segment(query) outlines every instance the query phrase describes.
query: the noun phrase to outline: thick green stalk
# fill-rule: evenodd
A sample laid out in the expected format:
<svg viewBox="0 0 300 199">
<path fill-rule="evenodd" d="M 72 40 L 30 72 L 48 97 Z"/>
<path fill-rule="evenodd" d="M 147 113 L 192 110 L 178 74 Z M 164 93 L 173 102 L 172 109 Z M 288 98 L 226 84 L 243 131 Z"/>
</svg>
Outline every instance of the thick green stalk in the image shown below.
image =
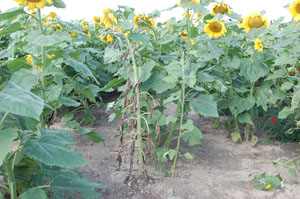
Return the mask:
<svg viewBox="0 0 300 199">
<path fill-rule="evenodd" d="M 4 161 L 4 165 L 7 173 L 8 181 L 10 191 L 11 199 L 17 199 L 17 192 L 16 187 L 14 174 L 12 168 L 10 164 L 10 159 L 6 157 Z"/>
<path fill-rule="evenodd" d="M 10 112 L 6 112 L 2 118 L 0 122 L 0 130 L 1 130 L 4 122 L 9 113 Z"/>
<path fill-rule="evenodd" d="M 143 150 L 142 135 L 141 121 L 140 104 L 140 99 L 139 86 L 135 84 L 138 84 L 138 80 L 137 69 L 134 54 L 133 48 L 132 48 L 130 43 L 128 39 L 127 40 L 128 45 L 130 52 L 130 56 L 132 61 L 134 74 L 135 90 L 137 105 L 136 115 L 137 117 L 137 133 L 139 149 L 139 162 L 142 167 L 144 166 Z M 130 75 L 129 73 L 128 75 Z"/>
<path fill-rule="evenodd" d="M 42 59 L 42 65 L 41 67 L 42 71 L 41 75 L 42 87 L 42 96 L 44 101 L 46 101 L 46 76 L 44 72 L 45 71 L 46 63 L 46 54 L 45 47 L 43 46 L 41 47 Z M 41 16 L 41 11 L 42 10 L 38 9 L 39 28 L 41 34 L 44 34 L 43 24 Z M 42 116 L 41 117 L 41 125 L 44 129 L 45 125 L 45 122 L 46 118 Z"/>
</svg>

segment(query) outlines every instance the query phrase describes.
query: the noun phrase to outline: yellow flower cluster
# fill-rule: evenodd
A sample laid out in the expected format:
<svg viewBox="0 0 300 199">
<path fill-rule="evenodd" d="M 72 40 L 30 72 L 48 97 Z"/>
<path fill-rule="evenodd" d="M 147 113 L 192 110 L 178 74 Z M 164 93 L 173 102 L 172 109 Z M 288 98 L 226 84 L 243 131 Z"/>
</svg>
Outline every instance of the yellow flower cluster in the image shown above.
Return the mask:
<svg viewBox="0 0 300 199">
<path fill-rule="evenodd" d="M 103 10 L 102 23 L 103 23 L 105 27 L 110 28 L 108 27 L 113 28 L 114 28 L 117 22 L 117 18 L 115 16 L 111 11 L 110 9 L 105 9 Z"/>
<path fill-rule="evenodd" d="M 32 65 L 33 63 L 32 55 L 27 55 L 26 59 L 27 63 L 27 64 Z M 34 67 L 38 69 L 39 71 L 41 68 L 41 67 L 35 64 Z"/>
<path fill-rule="evenodd" d="M 100 35 L 100 40 L 105 43 L 111 43 L 115 40 L 113 38 L 109 33 L 106 37 L 106 40 L 104 36 L 105 35 Z"/>
<path fill-rule="evenodd" d="M 28 6 L 28 10 L 34 10 L 36 8 L 42 8 L 46 6 L 47 5 L 51 5 L 53 4 L 53 0 L 13 0 L 17 2 L 18 2 L 19 6 Z"/>
<path fill-rule="evenodd" d="M 263 52 L 263 48 L 264 48 L 262 41 L 260 39 L 256 39 L 254 43 L 255 45 L 254 46 L 255 50 L 260 51 L 258 52 Z"/>
<path fill-rule="evenodd" d="M 153 28 L 155 27 L 155 20 L 147 15 L 143 15 L 137 14 L 134 18 L 134 22 L 136 26 L 136 28 L 142 27 L 143 28 L 147 28 L 147 26 L 141 24 L 142 22 L 147 24 Z"/>
</svg>

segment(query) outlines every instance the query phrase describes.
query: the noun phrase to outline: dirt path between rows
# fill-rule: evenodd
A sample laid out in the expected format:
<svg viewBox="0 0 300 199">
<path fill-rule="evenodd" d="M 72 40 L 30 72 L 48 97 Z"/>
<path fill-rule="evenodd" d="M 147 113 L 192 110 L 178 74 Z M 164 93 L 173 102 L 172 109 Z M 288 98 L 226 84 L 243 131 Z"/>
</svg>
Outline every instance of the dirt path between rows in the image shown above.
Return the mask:
<svg viewBox="0 0 300 199">
<path fill-rule="evenodd" d="M 190 116 L 202 131 L 204 136 L 202 140 L 203 148 L 193 148 L 182 146 L 181 152 L 191 152 L 194 156 L 193 160 L 179 159 L 175 178 L 167 178 L 163 177 L 162 172 L 156 171 L 149 166 L 148 172 L 151 179 L 149 183 L 145 185 L 139 182 L 126 184 L 123 183 L 128 174 L 128 157 L 123 157 L 124 163 L 120 170 L 118 171 L 117 155 L 119 140 L 115 137 L 120 120 L 107 123 L 109 114 L 103 110 L 95 109 L 92 111 L 96 118 L 93 126 L 89 128 L 101 134 L 106 140 L 105 147 L 103 143 L 97 144 L 92 142 L 82 135 L 74 134 L 77 144 L 79 153 L 81 153 L 89 165 L 78 169 L 91 181 L 101 182 L 107 185 L 107 189 L 102 192 L 102 199 L 300 199 L 300 187 L 288 174 L 287 169 L 272 166 L 272 161 L 280 157 L 290 158 L 300 154 L 296 152 L 297 143 L 275 144 L 264 146 L 260 145 L 253 147 L 249 144 L 245 143 L 241 144 L 232 143 L 227 131 L 224 128 L 224 119 L 221 120 L 221 127 L 218 129 L 211 129 L 211 121 L 208 117 L 199 122 L 197 116 L 192 114 Z M 250 179 L 248 175 L 255 172 L 260 173 L 266 172 L 273 175 L 280 173 L 285 181 L 285 187 L 274 191 L 267 192 L 255 189 L 248 183 Z M 63 124 L 58 123 L 54 126 L 63 126 Z M 172 108 L 168 107 L 167 111 L 171 112 Z"/>
</svg>

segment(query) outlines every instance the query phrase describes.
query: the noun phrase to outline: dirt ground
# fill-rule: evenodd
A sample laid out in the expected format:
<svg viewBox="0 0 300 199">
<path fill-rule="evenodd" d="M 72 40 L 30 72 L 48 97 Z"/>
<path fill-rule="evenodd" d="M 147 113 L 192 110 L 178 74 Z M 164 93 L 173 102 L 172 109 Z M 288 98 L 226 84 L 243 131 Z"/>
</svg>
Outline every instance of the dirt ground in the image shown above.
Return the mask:
<svg viewBox="0 0 300 199">
<path fill-rule="evenodd" d="M 230 138 L 229 134 L 224 127 L 225 118 L 221 118 L 221 127 L 218 129 L 211 129 L 212 120 L 206 117 L 201 122 L 195 114 L 188 115 L 194 120 L 198 127 L 202 130 L 204 138 L 202 140 L 203 147 L 194 149 L 189 147 L 183 146 L 181 152 L 191 152 L 194 156 L 193 160 L 179 159 L 175 177 L 173 178 L 164 178 L 161 171 L 154 171 L 152 167 L 147 168 L 151 180 L 146 184 L 132 181 L 126 184 L 123 183 L 128 174 L 129 162 L 127 156 L 123 157 L 124 163 L 118 171 L 117 155 L 119 139 L 115 137 L 120 120 L 107 123 L 109 114 L 103 110 L 95 109 L 92 111 L 96 118 L 93 126 L 89 128 L 101 134 L 106 140 L 105 145 L 102 143 L 98 144 L 94 143 L 84 136 L 75 134 L 75 138 L 79 151 L 87 162 L 88 166 L 78 168 L 83 174 L 87 178 L 91 181 L 100 182 L 107 185 L 107 189 L 102 190 L 102 199 L 296 199 L 300 198 L 300 186 L 291 178 L 286 169 L 273 166 L 272 161 L 280 157 L 290 158 L 300 154 L 295 151 L 299 145 L 295 143 L 278 144 L 274 143 L 266 146 L 260 145 L 254 147 L 247 143 L 239 144 L 233 143 Z M 249 174 L 266 172 L 270 175 L 276 175 L 280 173 L 284 180 L 285 187 L 272 191 L 263 191 L 255 189 L 249 182 L 250 181 Z M 165 110 L 171 114 L 174 109 L 171 105 Z M 57 123 L 56 126 L 62 126 L 63 124 Z M 135 168 L 134 173 L 139 174 Z"/>
</svg>

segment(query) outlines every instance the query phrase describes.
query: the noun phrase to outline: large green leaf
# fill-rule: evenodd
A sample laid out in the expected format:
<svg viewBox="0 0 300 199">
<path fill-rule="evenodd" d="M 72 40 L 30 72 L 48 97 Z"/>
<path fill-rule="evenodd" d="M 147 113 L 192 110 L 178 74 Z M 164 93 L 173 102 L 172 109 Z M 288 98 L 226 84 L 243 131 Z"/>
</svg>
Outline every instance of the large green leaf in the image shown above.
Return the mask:
<svg viewBox="0 0 300 199">
<path fill-rule="evenodd" d="M 149 43 L 149 39 L 144 35 L 136 33 L 130 33 L 129 35 L 129 39 L 130 39 L 144 43 L 142 44 L 147 46 Z"/>
<path fill-rule="evenodd" d="M 12 82 L 9 82 L 8 86 L 1 92 L 0 93 L 0 111 L 13 113 L 14 114 L 22 116 L 34 118 L 34 119 L 39 120 L 39 119 L 44 107 L 44 103 L 42 99 L 34 94 L 18 86 Z"/>
<path fill-rule="evenodd" d="M 122 53 L 118 48 L 114 48 L 114 47 L 109 46 L 105 48 L 104 53 L 104 64 L 106 64 L 118 61 L 119 60 L 121 55 L 122 55 Z"/>
<path fill-rule="evenodd" d="M 285 107 L 279 112 L 278 117 L 280 119 L 285 119 L 290 115 L 294 113 L 294 111 L 292 111 L 290 107 Z"/>
<path fill-rule="evenodd" d="M 10 129 L 0 130 L 0 166 L 2 165 L 3 161 L 8 153 L 10 149 L 14 139 L 18 137 L 17 131 L 18 130 L 9 128 Z"/>
<path fill-rule="evenodd" d="M 0 14 L 0 21 L 2 20 L 6 20 L 11 19 L 19 15 L 20 14 L 21 14 L 25 13 L 22 7 L 20 7 L 16 8 L 10 9 Z"/>
<path fill-rule="evenodd" d="M 187 124 L 189 125 L 188 130 L 183 133 L 182 138 L 185 142 L 187 142 L 189 146 L 196 147 L 200 147 L 201 145 L 201 141 L 200 141 L 203 137 L 201 130 L 199 129 L 191 123 L 192 124 Z"/>
<path fill-rule="evenodd" d="M 22 199 L 48 199 L 47 195 L 46 195 L 45 191 L 44 191 L 40 188 L 32 188 L 28 190 L 24 193 L 23 194 L 21 198 Z"/>
<path fill-rule="evenodd" d="M 299 104 L 300 102 L 300 90 L 298 90 L 298 91 L 294 93 L 293 98 L 292 96 L 291 109 L 292 111 L 297 109 L 300 108 Z"/>
<path fill-rule="evenodd" d="M 94 81 L 98 83 L 99 84 L 98 80 L 97 80 L 88 66 L 76 60 L 71 58 L 72 57 L 67 57 L 66 61 L 65 63 L 73 68 L 77 72 L 81 72 L 84 78 L 85 77 L 90 77 L 94 79 Z"/>
<path fill-rule="evenodd" d="M 217 104 L 213 98 L 213 96 L 211 95 L 201 95 L 197 100 L 193 101 L 190 102 L 190 104 L 193 108 L 195 112 L 200 114 L 204 116 L 219 117 L 217 110 Z"/>
<path fill-rule="evenodd" d="M 106 91 L 110 89 L 119 85 L 125 81 L 123 78 L 118 78 L 120 79 L 114 79 L 109 82 L 105 87 L 100 90 L 102 91 Z"/>
<path fill-rule="evenodd" d="M 174 83 L 169 83 L 163 80 L 163 75 L 157 72 L 153 72 L 148 80 L 143 83 L 145 84 L 142 84 L 141 90 L 145 91 L 149 91 L 147 90 L 151 89 L 155 90 L 158 94 L 162 93 L 167 90 L 175 87 L 177 85 Z"/>
<path fill-rule="evenodd" d="M 260 106 L 262 107 L 264 111 L 267 111 L 268 107 L 268 100 L 271 96 L 270 89 L 271 88 L 266 86 L 263 86 L 259 87 L 256 91 L 254 96 L 255 96 L 257 106 L 259 107 Z"/>
<path fill-rule="evenodd" d="M 72 38 L 69 34 L 65 32 L 57 31 L 52 34 L 46 35 L 41 34 L 39 31 L 34 30 L 30 32 L 29 31 L 27 38 L 26 36 L 26 41 L 30 43 L 31 44 L 38 46 L 52 46 L 56 44 L 62 43 L 62 42 L 66 41 L 70 42 L 72 39 Z"/>
<path fill-rule="evenodd" d="M 74 148 L 74 144 L 72 140 L 72 136 L 67 132 L 63 130 L 54 130 L 40 129 L 41 133 L 41 137 L 37 140 L 33 139 L 27 141 L 24 145 L 24 151 L 28 156 L 32 157 L 45 164 L 49 166 L 72 167 L 85 165 L 85 163 L 81 156 L 75 152 L 72 148 Z"/>
<path fill-rule="evenodd" d="M 247 59 L 243 59 L 241 63 L 241 72 L 245 77 L 245 78 L 251 82 L 256 82 L 259 78 L 263 77 L 268 74 L 270 69 L 263 63 L 259 61 L 255 62 L 255 64 L 253 64 Z"/>
<path fill-rule="evenodd" d="M 244 98 L 237 96 L 236 96 L 232 98 L 229 106 L 230 110 L 235 117 L 237 117 L 237 115 L 247 110 L 250 110 L 255 104 L 255 98 L 251 96 Z"/>
<path fill-rule="evenodd" d="M 20 25 L 20 24 L 16 22 L 17 23 L 13 23 L 11 24 L 6 28 L 0 31 L 0 38 L 5 35 L 13 33 L 17 31 L 25 29 Z"/>
<path fill-rule="evenodd" d="M 138 68 L 140 71 L 141 76 L 140 78 L 140 82 L 144 82 L 144 81 L 148 80 L 151 74 L 151 72 L 155 65 L 155 62 L 151 60 L 151 61 L 144 63 L 144 65 L 143 66 Z"/>
<path fill-rule="evenodd" d="M 14 73 L 11 77 L 10 82 L 12 82 L 16 85 L 26 90 L 30 91 L 30 90 L 34 85 L 38 84 L 38 79 L 36 75 L 32 74 L 33 73 L 29 70 L 25 69 L 22 69 Z M 10 84 L 6 87 L 6 88 L 10 87 Z"/>
<path fill-rule="evenodd" d="M 32 66 L 28 64 L 27 65 L 26 58 L 27 57 L 23 57 L 19 58 L 16 58 L 16 59 L 5 62 L 5 63 L 8 67 L 11 73 L 13 73 L 21 69 L 21 68 L 25 68 L 28 69 L 32 68 Z"/>
<path fill-rule="evenodd" d="M 102 184 L 89 182 L 86 180 L 80 177 L 79 174 L 74 171 L 68 171 L 62 172 L 62 173 L 54 178 L 48 190 L 53 193 L 55 193 L 50 196 L 51 199 L 61 199 L 66 197 L 66 196 L 71 199 L 75 198 L 75 193 L 77 192 L 81 193 L 83 199 L 95 199 L 100 197 L 101 195 L 100 193 L 96 192 L 95 188 L 99 188 L 103 189 L 107 187 L 106 186 Z"/>
</svg>

